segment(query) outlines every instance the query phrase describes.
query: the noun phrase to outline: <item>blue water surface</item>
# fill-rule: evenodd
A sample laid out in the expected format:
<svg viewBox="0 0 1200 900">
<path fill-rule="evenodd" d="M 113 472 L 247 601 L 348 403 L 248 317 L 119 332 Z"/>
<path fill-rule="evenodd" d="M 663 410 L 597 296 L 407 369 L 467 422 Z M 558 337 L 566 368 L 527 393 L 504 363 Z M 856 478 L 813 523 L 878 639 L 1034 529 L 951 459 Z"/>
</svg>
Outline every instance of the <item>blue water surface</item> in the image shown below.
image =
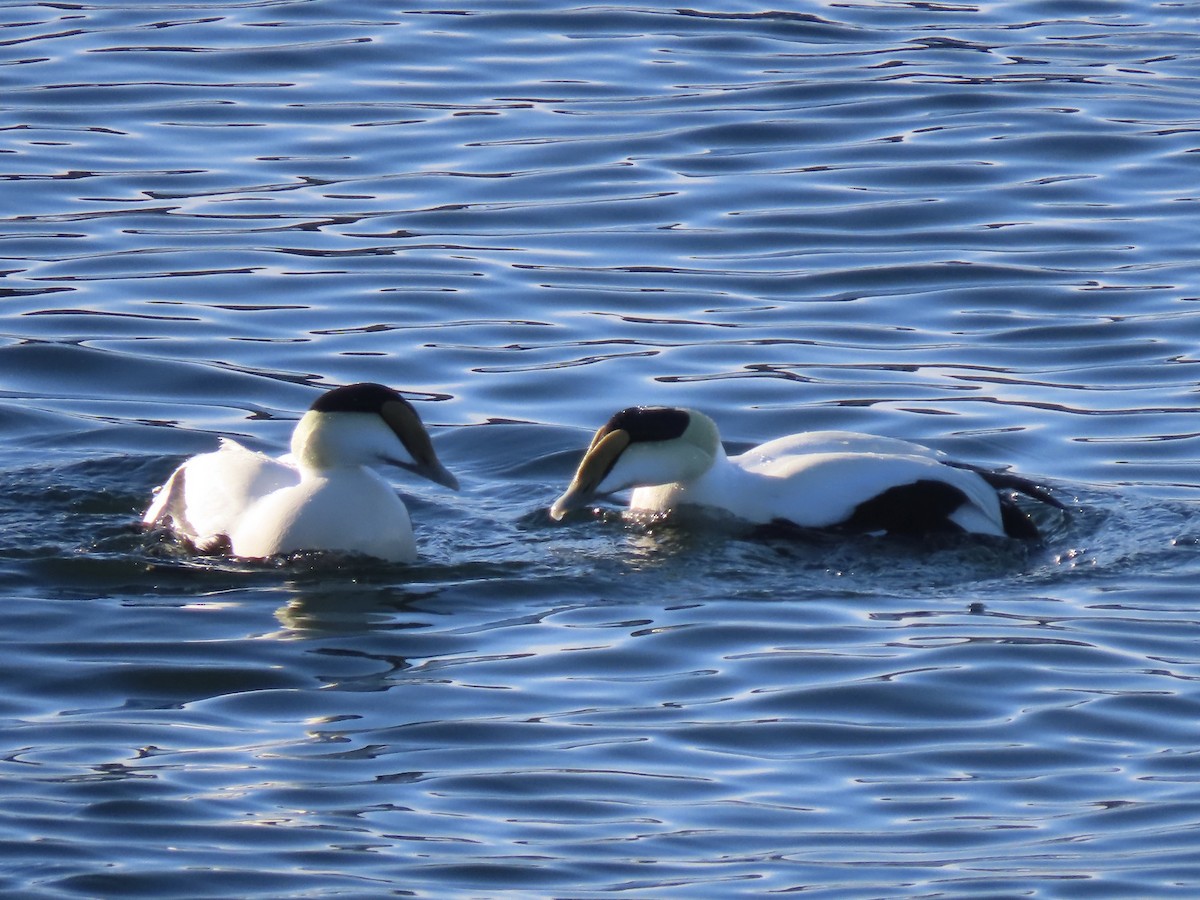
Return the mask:
<svg viewBox="0 0 1200 900">
<path fill-rule="evenodd" d="M 1190 898 L 1200 895 L 1200 519 L 1197 494 L 1200 262 L 1200 2 L 795 2 L 776 9 L 738 0 L 702 8 L 509 2 L 431 9 L 365 0 L 0 2 L 0 893 L 10 897 L 432 897 Z M 1041 512 L 1045 542 L 824 540 L 627 521 L 613 505 L 554 524 L 546 514 L 595 428 L 617 409 L 642 402 L 695 406 L 715 417 L 731 450 L 801 429 L 840 428 L 903 437 L 1044 481 L 1072 510 L 1064 520 Z M 258 449 L 282 450 L 299 415 L 326 387 L 365 380 L 389 383 L 414 401 L 463 492 L 399 476 L 423 558 L 413 567 L 310 555 L 259 562 L 200 556 L 136 525 L 152 491 L 181 459 L 231 435 Z"/>
</svg>

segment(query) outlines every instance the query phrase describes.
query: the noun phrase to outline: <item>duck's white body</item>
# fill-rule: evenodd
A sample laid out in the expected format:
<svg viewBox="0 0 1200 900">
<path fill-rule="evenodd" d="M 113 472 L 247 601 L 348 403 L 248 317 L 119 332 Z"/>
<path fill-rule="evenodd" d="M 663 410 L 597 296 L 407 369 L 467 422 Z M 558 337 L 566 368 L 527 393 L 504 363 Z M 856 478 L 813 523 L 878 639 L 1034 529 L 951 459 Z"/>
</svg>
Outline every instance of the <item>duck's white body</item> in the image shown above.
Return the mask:
<svg viewBox="0 0 1200 900">
<path fill-rule="evenodd" d="M 1015 476 L 983 472 L 953 462 L 939 452 L 902 440 L 838 431 L 796 434 L 773 440 L 734 457 L 726 456 L 713 421 L 695 410 L 642 407 L 621 411 L 598 431 L 568 490 L 552 505 L 551 516 L 557 519 L 597 496 L 633 487 L 630 509 L 648 513 L 695 510 L 727 514 L 755 524 L 782 523 L 813 529 L 841 528 L 854 531 L 915 533 L 948 530 L 995 536 L 1037 536 L 1037 528 L 1007 497 L 1001 498 L 999 487 L 1012 488 L 1057 505 L 1045 492 Z"/>
<path fill-rule="evenodd" d="M 629 505 L 632 510 L 655 513 L 690 507 L 721 511 L 755 524 L 785 521 L 804 528 L 829 528 L 845 523 L 862 504 L 896 487 L 927 481 L 947 483 L 961 491 L 968 499 L 947 517 L 964 531 L 999 536 L 1005 535 L 998 494 L 978 473 L 947 465 L 936 451 L 902 440 L 845 432 L 826 431 L 785 436 L 729 458 L 719 446 L 711 467 L 696 479 L 634 489 Z"/>
<path fill-rule="evenodd" d="M 411 406 L 393 423 L 377 414 L 354 407 L 345 411 L 327 403 L 327 408 L 310 410 L 295 428 L 291 453 L 276 459 L 226 439 L 215 452 L 198 455 L 181 464 L 162 487 L 142 519 L 145 524 L 168 523 L 175 532 L 205 552 L 227 547 L 234 556 L 258 558 L 310 550 L 363 554 L 398 562 L 412 562 L 417 556 L 410 518 L 405 505 L 390 484 L 368 466 L 388 462 L 403 466 L 454 488 L 457 482 L 439 464 Z M 404 402 L 396 395 L 383 397 L 385 403 Z"/>
<path fill-rule="evenodd" d="M 169 518 L 175 531 L 206 553 L 228 545 L 231 553 L 238 557 L 259 558 L 310 550 L 358 553 L 398 562 L 413 562 L 417 555 L 409 513 L 394 489 L 375 472 L 360 465 L 321 469 L 301 469 L 286 457 L 275 459 L 226 439 L 218 451 L 192 457 L 175 470 L 142 519 L 147 525 Z"/>
</svg>

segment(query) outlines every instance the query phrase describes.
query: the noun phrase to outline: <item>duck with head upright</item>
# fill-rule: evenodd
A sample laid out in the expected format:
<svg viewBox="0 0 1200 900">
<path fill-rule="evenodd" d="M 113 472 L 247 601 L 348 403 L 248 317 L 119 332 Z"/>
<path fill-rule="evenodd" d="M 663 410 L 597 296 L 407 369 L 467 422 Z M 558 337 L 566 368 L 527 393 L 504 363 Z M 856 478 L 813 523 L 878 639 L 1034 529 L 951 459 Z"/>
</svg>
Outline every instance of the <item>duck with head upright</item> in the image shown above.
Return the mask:
<svg viewBox="0 0 1200 900">
<path fill-rule="evenodd" d="M 238 557 L 258 558 L 301 551 L 330 551 L 368 555 L 392 561 L 411 562 L 417 557 L 410 519 L 402 499 L 372 467 L 389 463 L 457 491 L 459 483 L 438 460 L 429 437 L 415 409 L 395 391 L 375 383 L 360 383 L 334 389 L 319 397 L 295 426 L 290 454 L 275 459 L 225 438 L 217 451 L 196 456 L 182 463 L 158 491 L 142 521 L 146 525 L 168 524 L 175 533 L 206 553 L 225 548 Z"/>
<path fill-rule="evenodd" d="M 1043 489 L 1025 479 L 956 462 L 931 449 L 903 440 L 839 431 L 801 433 L 775 439 L 731 458 L 725 454 L 714 420 L 696 410 L 667 407 L 633 407 L 617 413 L 596 433 L 568 489 L 554 502 L 549 514 L 557 520 L 603 495 L 633 487 L 630 510 L 649 513 L 696 509 L 720 512 L 756 524 L 780 523 L 810 529 L 830 529 L 854 533 L 914 534 L 956 532 L 1028 538 L 1040 536 L 1034 521 L 1010 497 L 1014 490 L 1060 509 L 1064 506 Z"/>
</svg>

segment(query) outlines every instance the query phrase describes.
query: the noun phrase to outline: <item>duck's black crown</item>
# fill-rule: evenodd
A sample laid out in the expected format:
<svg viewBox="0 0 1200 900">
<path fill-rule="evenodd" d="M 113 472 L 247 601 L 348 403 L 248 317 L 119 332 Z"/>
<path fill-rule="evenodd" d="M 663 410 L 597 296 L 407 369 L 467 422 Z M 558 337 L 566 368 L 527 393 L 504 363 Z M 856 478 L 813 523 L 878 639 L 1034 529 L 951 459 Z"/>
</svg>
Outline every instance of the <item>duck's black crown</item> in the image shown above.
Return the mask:
<svg viewBox="0 0 1200 900">
<path fill-rule="evenodd" d="M 356 383 L 331 390 L 319 397 L 310 408 L 314 412 L 343 412 L 378 413 L 386 402 L 398 402 L 408 405 L 399 393 L 383 385 L 375 383 Z"/>
<path fill-rule="evenodd" d="M 686 430 L 690 422 L 690 416 L 686 410 L 671 407 L 631 407 L 616 413 L 601 430 L 605 433 L 617 430 L 624 430 L 629 436 L 631 443 L 641 442 L 664 441 L 680 437 Z"/>
</svg>

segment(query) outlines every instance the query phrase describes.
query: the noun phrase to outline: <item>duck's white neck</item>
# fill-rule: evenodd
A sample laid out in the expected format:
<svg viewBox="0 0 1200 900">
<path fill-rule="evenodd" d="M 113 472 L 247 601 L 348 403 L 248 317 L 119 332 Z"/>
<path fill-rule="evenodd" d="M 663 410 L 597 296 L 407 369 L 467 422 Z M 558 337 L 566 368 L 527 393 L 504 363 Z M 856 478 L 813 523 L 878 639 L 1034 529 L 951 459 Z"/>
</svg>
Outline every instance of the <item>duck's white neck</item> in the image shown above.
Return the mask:
<svg viewBox="0 0 1200 900">
<path fill-rule="evenodd" d="M 638 488 L 631 497 L 630 508 L 652 511 L 664 511 L 678 506 L 689 505 L 734 509 L 742 505 L 742 497 L 747 489 L 747 473 L 731 462 L 723 447 L 718 443 L 711 465 L 697 477 L 659 486 Z"/>
<path fill-rule="evenodd" d="M 720 497 L 736 497 L 745 484 L 746 472 L 731 462 L 722 445 L 718 443 L 711 466 L 697 478 L 680 485 L 697 499 L 692 502 L 701 502 L 707 505 L 717 505 L 728 506 L 726 502 L 714 499 Z"/>
</svg>

